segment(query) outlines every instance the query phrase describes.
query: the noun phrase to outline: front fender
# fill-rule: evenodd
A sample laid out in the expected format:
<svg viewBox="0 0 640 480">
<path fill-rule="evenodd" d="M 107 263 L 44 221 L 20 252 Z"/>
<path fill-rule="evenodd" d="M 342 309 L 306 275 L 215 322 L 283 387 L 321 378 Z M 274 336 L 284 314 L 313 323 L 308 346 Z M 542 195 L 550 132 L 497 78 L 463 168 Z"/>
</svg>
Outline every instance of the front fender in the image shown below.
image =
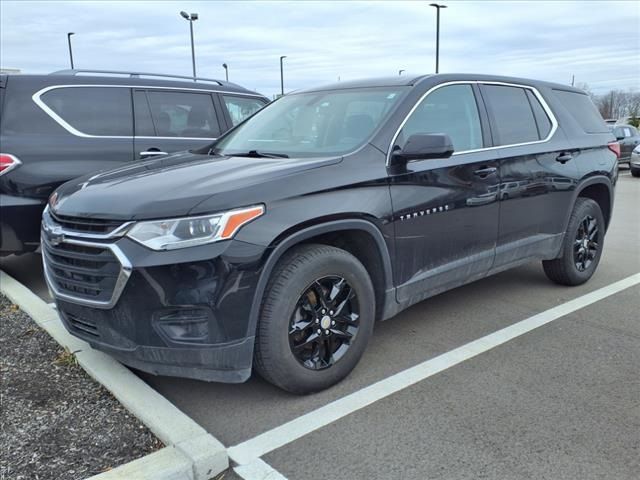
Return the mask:
<svg viewBox="0 0 640 480">
<path fill-rule="evenodd" d="M 263 296 L 272 271 L 283 254 L 292 247 L 310 238 L 324 234 L 348 230 L 358 230 L 363 231 L 371 235 L 375 242 L 382 260 L 384 275 L 385 292 L 393 292 L 391 262 L 388 246 L 382 233 L 373 223 L 362 219 L 341 219 L 304 227 L 290 234 L 270 247 L 255 290 L 249 318 L 248 335 L 255 335 Z M 385 306 L 385 311 L 390 307 Z"/>
</svg>

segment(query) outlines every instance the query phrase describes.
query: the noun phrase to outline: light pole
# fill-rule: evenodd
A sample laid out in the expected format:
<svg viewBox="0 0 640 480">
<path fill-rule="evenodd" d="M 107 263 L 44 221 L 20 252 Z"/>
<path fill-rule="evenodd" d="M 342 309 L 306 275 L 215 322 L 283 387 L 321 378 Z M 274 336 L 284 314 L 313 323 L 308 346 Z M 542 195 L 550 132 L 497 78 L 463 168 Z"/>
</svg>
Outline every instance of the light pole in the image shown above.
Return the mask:
<svg viewBox="0 0 640 480">
<path fill-rule="evenodd" d="M 225 70 L 225 76 L 227 83 L 229 79 L 228 74 L 228 65 L 225 63 L 223 63 L 222 66 Z"/>
<path fill-rule="evenodd" d="M 433 3 L 429 5 L 437 9 L 437 19 L 436 42 L 436 62 L 435 73 L 439 73 L 439 48 L 440 26 L 440 9 L 447 8 L 447 6 L 439 4 Z"/>
<path fill-rule="evenodd" d="M 196 76 L 196 69 L 195 58 L 194 41 L 193 26 L 193 22 L 198 19 L 198 14 L 196 13 L 187 14 L 185 11 L 181 11 L 180 14 L 182 17 L 189 21 L 190 27 L 191 48 L 192 56 L 192 61 L 193 77 L 195 82 Z"/>
<path fill-rule="evenodd" d="M 69 32 L 67 33 L 68 45 L 70 60 L 71 68 L 73 71 L 74 67 L 74 64 L 72 51 L 71 40 L 71 36 L 75 34 L 74 32 Z"/>
<path fill-rule="evenodd" d="M 286 56 L 280 56 L 280 67 L 281 85 L 281 95 L 284 95 L 284 91 L 283 74 L 283 59 L 288 57 Z"/>
<path fill-rule="evenodd" d="M 400 77 L 405 70 L 404 69 L 400 69 L 398 72 L 398 74 Z"/>
</svg>

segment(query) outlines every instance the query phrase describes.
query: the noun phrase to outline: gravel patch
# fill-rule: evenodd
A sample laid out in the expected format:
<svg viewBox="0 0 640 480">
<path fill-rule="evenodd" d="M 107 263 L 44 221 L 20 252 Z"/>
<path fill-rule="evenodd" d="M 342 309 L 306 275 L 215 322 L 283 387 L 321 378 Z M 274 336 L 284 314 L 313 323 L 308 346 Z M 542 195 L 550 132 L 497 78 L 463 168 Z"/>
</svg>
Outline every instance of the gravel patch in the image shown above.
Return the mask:
<svg viewBox="0 0 640 480">
<path fill-rule="evenodd" d="M 76 364 L 73 356 L 64 350 L 23 312 L 0 294 L 0 408 L 1 412 L 0 451 L 0 479 L 31 480 L 47 479 L 68 480 L 83 479 L 141 457 L 162 447 L 161 442 L 100 385 L 96 383 Z"/>
</svg>

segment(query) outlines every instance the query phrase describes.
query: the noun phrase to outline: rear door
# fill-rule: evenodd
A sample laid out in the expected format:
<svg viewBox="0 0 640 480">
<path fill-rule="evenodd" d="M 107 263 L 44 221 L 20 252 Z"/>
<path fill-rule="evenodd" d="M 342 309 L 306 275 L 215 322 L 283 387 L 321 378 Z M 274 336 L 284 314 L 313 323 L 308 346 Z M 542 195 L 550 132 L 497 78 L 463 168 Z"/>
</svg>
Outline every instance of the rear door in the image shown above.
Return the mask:
<svg viewBox="0 0 640 480">
<path fill-rule="evenodd" d="M 394 211 L 394 222 L 396 241 L 395 281 L 398 286 L 398 301 L 412 303 L 433 294 L 484 276 L 493 263 L 498 229 L 498 195 L 500 180 L 495 150 L 485 150 L 490 145 L 485 112 L 476 87 L 471 84 L 463 83 L 441 86 L 422 99 L 399 132 L 392 149 L 401 149 L 410 135 L 421 133 L 446 133 L 452 138 L 455 152 L 451 158 L 421 160 L 409 162 L 403 171 L 390 170 L 391 194 Z"/>
<path fill-rule="evenodd" d="M 527 86 L 483 83 L 481 89 L 491 123 L 494 142 L 499 146 L 500 159 L 499 164 L 501 182 L 499 231 L 494 268 L 498 270 L 557 251 L 563 230 L 566 212 L 570 209 L 578 173 L 576 166 L 577 151 L 566 149 L 566 139 L 558 129 L 556 120 L 541 94 L 534 88 Z"/>
<path fill-rule="evenodd" d="M 143 159 L 174 152 L 201 147 L 215 140 L 222 132 L 221 122 L 214 106 L 214 99 L 211 93 L 175 90 L 147 89 L 134 89 L 133 94 L 133 102 L 135 114 L 135 131 L 134 148 L 136 158 Z"/>
</svg>

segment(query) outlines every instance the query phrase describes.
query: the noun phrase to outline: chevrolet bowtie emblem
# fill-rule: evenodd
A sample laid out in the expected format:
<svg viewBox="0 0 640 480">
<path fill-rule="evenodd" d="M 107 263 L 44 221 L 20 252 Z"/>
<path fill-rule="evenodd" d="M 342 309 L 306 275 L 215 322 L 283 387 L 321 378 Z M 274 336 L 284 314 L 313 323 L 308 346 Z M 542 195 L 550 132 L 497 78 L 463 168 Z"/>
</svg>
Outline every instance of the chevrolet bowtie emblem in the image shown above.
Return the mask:
<svg viewBox="0 0 640 480">
<path fill-rule="evenodd" d="M 59 226 L 54 226 L 49 229 L 49 232 L 50 236 L 49 241 L 53 246 L 57 246 L 58 245 L 64 241 L 64 237 L 62 228 Z"/>
</svg>

